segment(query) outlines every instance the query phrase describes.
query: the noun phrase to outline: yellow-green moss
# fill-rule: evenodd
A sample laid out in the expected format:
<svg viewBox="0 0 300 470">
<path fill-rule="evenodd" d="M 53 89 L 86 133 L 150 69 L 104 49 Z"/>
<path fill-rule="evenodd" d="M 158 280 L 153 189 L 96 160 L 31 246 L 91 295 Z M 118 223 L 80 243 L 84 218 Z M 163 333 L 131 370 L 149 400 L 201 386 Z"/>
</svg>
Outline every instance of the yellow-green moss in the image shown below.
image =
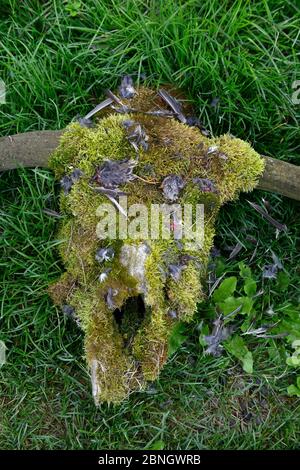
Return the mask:
<svg viewBox="0 0 300 470">
<path fill-rule="evenodd" d="M 73 307 L 85 333 L 85 356 L 91 372 L 95 401 L 121 402 L 131 391 L 144 387 L 148 380 L 154 380 L 167 359 L 169 335 L 177 321 L 191 321 L 197 304 L 204 298 L 203 284 L 210 251 L 213 244 L 215 221 L 220 207 L 227 201 L 236 199 L 241 191 L 251 191 L 264 168 L 263 159 L 245 142 L 227 135 L 212 139 L 203 136 L 197 128 L 185 125 L 173 119 L 150 116 L 141 113 L 127 114 L 108 113 L 106 109 L 105 116 L 92 128 L 83 128 L 77 123 L 71 123 L 63 134 L 59 145 L 51 158 L 50 165 L 58 179 L 71 174 L 76 169 L 81 169 L 82 175 L 73 185 L 68 194 L 61 193 L 60 208 L 64 216 L 58 229 L 59 251 L 66 271 L 57 282 L 49 287 L 49 292 L 56 304 L 68 304 Z M 91 179 L 97 167 L 107 160 L 136 159 L 136 152 L 128 140 L 123 121 L 129 119 L 141 123 L 148 136 L 149 151 L 140 150 L 134 173 L 138 177 L 119 188 L 128 195 L 128 205 L 141 202 L 148 207 L 165 202 L 162 190 L 162 183 L 165 177 L 172 174 L 179 175 L 184 179 L 185 185 L 176 204 L 204 204 L 204 240 L 201 248 L 190 247 L 188 239 L 147 240 L 147 255 L 144 268 L 144 286 L 140 285 L 138 279 L 130 275 L 128 269 L 121 263 L 122 249 L 129 244 L 136 246 L 142 242 L 128 238 L 124 240 L 99 240 L 95 230 L 99 218 L 96 212 L 99 205 L 103 203 L 112 204 L 108 198 L 95 190 Z M 133 100 L 123 102 L 134 108 L 146 111 L 165 106 L 154 90 L 141 88 Z M 128 310 L 125 324 L 118 324 L 115 313 L 126 307 L 128 299 L 143 296 L 145 306 L 144 319 L 139 319 Z M 108 246 L 114 250 L 114 258 L 99 264 L 95 259 L 96 250 Z M 204 192 L 194 178 L 207 178 L 214 183 L 215 192 Z M 170 263 L 184 263 L 180 279 L 173 278 L 169 271 Z M 113 290 L 113 308 L 109 308 L 107 297 L 109 288 Z M 107 271 L 107 277 L 100 282 L 99 275 Z"/>
<path fill-rule="evenodd" d="M 89 177 L 93 174 L 95 165 L 105 159 L 110 155 L 114 155 L 114 159 L 121 159 L 131 150 L 129 144 L 124 138 L 124 130 L 121 124 L 129 116 L 116 114 L 118 115 L 111 115 L 103 119 L 96 129 L 83 128 L 77 123 L 70 124 L 62 135 L 59 146 L 51 157 L 50 166 L 54 171 L 58 178 L 75 168 L 80 168 Z"/>
<path fill-rule="evenodd" d="M 183 271 L 180 280 L 180 289 L 177 281 L 171 279 L 168 284 L 167 289 L 168 298 L 169 298 L 171 306 L 178 314 L 178 319 L 187 322 L 191 320 L 195 312 L 197 304 L 203 297 L 203 293 L 200 278 L 200 271 L 191 262 Z"/>
</svg>

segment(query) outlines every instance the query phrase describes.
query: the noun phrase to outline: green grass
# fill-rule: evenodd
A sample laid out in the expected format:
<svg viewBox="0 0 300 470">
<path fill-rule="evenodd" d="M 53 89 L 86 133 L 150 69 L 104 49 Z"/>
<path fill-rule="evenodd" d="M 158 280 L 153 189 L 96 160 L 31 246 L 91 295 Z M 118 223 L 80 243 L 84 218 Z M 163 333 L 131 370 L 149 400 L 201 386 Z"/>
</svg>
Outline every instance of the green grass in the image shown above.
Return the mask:
<svg viewBox="0 0 300 470">
<path fill-rule="evenodd" d="M 151 447 L 156 441 L 164 441 L 166 449 L 299 449 L 300 425 L 299 400 L 287 397 L 286 388 L 296 377 L 285 365 L 285 340 L 249 340 L 248 345 L 254 356 L 254 375 L 245 375 L 237 362 L 225 354 L 219 359 L 204 356 L 198 338 L 198 326 L 209 306 L 201 305 L 194 325 L 190 325 L 188 339 L 167 365 L 158 381 L 145 392 L 134 394 L 120 406 L 95 408 L 91 397 L 90 382 L 82 357 L 82 333 L 56 310 L 45 292 L 48 282 L 59 275 L 61 268 L 56 253 L 55 220 L 44 213 L 43 208 L 57 208 L 57 193 L 51 172 L 38 169 L 0 174 L 1 204 L 0 213 L 1 285 L 0 338 L 8 346 L 7 363 L 0 370 L 0 448 L 5 449 L 142 449 Z M 146 82 L 155 86 L 170 81 L 183 88 L 193 101 L 198 114 L 216 135 L 228 131 L 252 143 L 259 152 L 299 164 L 299 107 L 291 102 L 293 80 L 299 79 L 299 12 L 294 1 L 247 1 L 111 0 L 85 1 L 75 17 L 71 17 L 63 1 L 3 1 L 0 5 L 0 78 L 7 83 L 7 104 L 0 106 L 0 133 L 4 135 L 38 129 L 62 129 L 77 113 L 84 114 L 101 98 L 105 87 L 114 88 L 124 73 L 146 74 Z M 252 266 L 264 294 L 260 304 L 262 312 L 272 305 L 278 319 L 284 315 L 288 305 L 299 305 L 299 204 L 275 195 L 268 195 L 258 191 L 223 209 L 219 221 L 216 243 L 221 249 L 227 274 L 236 273 L 238 261 L 249 263 L 253 250 L 246 238 L 248 234 L 259 239 L 258 251 Z M 262 281 L 262 268 L 269 259 L 270 248 L 280 257 L 289 276 L 289 287 L 281 293 L 273 281 Z M 274 229 L 253 212 L 245 199 L 260 202 L 263 195 L 271 202 L 273 216 L 288 226 L 288 232 L 276 238 Z M 244 247 L 235 261 L 227 261 L 226 247 L 234 245 L 238 239 Z M 216 109 L 209 105 L 215 96 L 221 99 Z"/>
</svg>

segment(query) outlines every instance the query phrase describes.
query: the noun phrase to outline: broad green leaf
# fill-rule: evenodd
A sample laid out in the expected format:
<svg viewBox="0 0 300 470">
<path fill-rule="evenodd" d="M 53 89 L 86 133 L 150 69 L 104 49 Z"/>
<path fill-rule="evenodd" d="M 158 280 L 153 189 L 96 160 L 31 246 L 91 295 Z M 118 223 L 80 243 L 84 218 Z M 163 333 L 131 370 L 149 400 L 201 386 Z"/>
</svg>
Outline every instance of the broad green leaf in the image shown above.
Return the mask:
<svg viewBox="0 0 300 470">
<path fill-rule="evenodd" d="M 251 352 L 249 350 L 243 358 L 242 361 L 243 366 L 243 370 L 248 373 L 251 374 L 253 373 L 253 357 Z"/>
<path fill-rule="evenodd" d="M 169 338 L 169 340 L 168 355 L 171 356 L 181 345 L 186 339 L 187 338 L 186 331 L 186 327 L 184 323 L 178 322 L 174 327 Z"/>
<path fill-rule="evenodd" d="M 237 278 L 233 276 L 223 280 L 218 288 L 215 290 L 213 294 L 213 298 L 215 302 L 221 302 L 225 300 L 226 298 L 230 296 L 235 292 L 237 283 Z"/>
<path fill-rule="evenodd" d="M 253 279 L 249 278 L 245 280 L 244 289 L 245 293 L 250 297 L 254 296 L 256 292 L 256 281 Z"/>
<path fill-rule="evenodd" d="M 224 273 L 226 266 L 226 265 L 222 259 L 218 258 L 217 262 L 216 263 L 216 269 L 215 267 L 216 272 L 216 276 L 219 277 Z"/>
<path fill-rule="evenodd" d="M 232 312 L 242 305 L 242 302 L 237 298 L 232 296 L 228 296 L 223 302 L 220 302 L 217 304 L 224 316 Z"/>
<path fill-rule="evenodd" d="M 245 321 L 242 324 L 240 328 L 243 333 L 247 331 L 250 327 L 252 323 L 252 322 L 251 318 L 247 317 L 246 317 Z"/>
<path fill-rule="evenodd" d="M 288 394 L 291 396 L 295 396 L 300 397 L 300 389 L 294 385 L 290 385 L 287 389 Z"/>
<path fill-rule="evenodd" d="M 199 342 L 202 347 L 206 347 L 207 345 L 207 344 L 204 338 L 205 336 L 209 335 L 209 329 L 208 325 L 204 325 L 199 336 Z"/>
<path fill-rule="evenodd" d="M 251 278 L 252 274 L 250 267 L 246 266 L 242 261 L 240 264 L 239 262 L 240 276 L 244 279 L 246 279 Z"/>
<path fill-rule="evenodd" d="M 253 300 L 249 297 L 244 296 L 242 297 L 233 297 L 231 296 L 227 298 L 222 302 L 220 302 L 217 304 L 220 309 L 224 315 L 226 315 L 232 312 L 240 306 L 242 307 L 238 313 L 236 314 L 250 314 L 253 308 Z"/>
<path fill-rule="evenodd" d="M 242 337 L 237 335 L 234 335 L 233 337 L 225 342 L 224 345 L 227 351 L 234 356 L 239 359 L 240 359 L 241 361 L 248 351 L 248 350 Z"/>
<path fill-rule="evenodd" d="M 148 450 L 164 450 L 165 444 L 162 440 L 157 440 L 159 441 L 154 442 L 151 446 L 146 449 Z"/>
<path fill-rule="evenodd" d="M 300 357 L 295 355 L 293 355 L 289 357 L 286 360 L 286 364 L 293 367 L 297 367 L 300 366 Z"/>
<path fill-rule="evenodd" d="M 224 346 L 227 351 L 228 352 L 241 361 L 242 365 L 244 371 L 248 373 L 253 373 L 253 360 L 252 353 L 248 349 L 242 337 L 235 335 L 230 339 L 224 342 Z"/>
<path fill-rule="evenodd" d="M 286 291 L 290 283 L 290 279 L 288 274 L 283 271 L 282 271 L 278 273 L 277 278 L 277 286 L 278 290 L 282 292 Z"/>
<path fill-rule="evenodd" d="M 276 329 L 276 333 L 288 333 L 289 335 L 287 339 L 291 342 L 295 340 L 300 338 L 300 311 L 298 307 L 291 305 L 283 306 L 277 309 L 277 313 L 279 314 L 282 319 L 281 323 Z"/>
<path fill-rule="evenodd" d="M 69 0 L 66 6 L 65 7 L 66 11 L 73 17 L 78 15 L 82 6 L 82 4 L 81 0 Z"/>
<path fill-rule="evenodd" d="M 237 299 L 240 303 L 242 305 L 242 309 L 240 311 L 241 314 L 245 314 L 249 315 L 251 312 L 253 308 L 253 304 L 254 302 L 250 297 L 242 296 L 243 297 L 238 297 Z"/>
</svg>

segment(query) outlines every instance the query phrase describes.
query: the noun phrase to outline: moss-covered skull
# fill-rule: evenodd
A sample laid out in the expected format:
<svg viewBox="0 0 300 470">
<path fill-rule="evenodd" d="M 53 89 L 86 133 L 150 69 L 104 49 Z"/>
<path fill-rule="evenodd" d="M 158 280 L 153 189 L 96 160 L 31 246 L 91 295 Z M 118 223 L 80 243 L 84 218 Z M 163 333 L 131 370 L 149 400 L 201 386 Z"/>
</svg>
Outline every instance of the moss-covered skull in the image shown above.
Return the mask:
<svg viewBox="0 0 300 470">
<path fill-rule="evenodd" d="M 197 305 L 204 297 L 203 286 L 208 258 L 213 242 L 215 220 L 221 205 L 238 197 L 239 191 L 251 191 L 263 169 L 263 160 L 246 142 L 228 135 L 209 139 L 200 128 L 187 125 L 168 115 L 165 102 L 153 90 L 141 87 L 138 91 L 122 98 L 121 108 L 115 111 L 113 107 L 91 128 L 82 121 L 68 126 L 50 163 L 63 188 L 60 197 L 61 212 L 64 216 L 59 228 L 60 252 L 66 271 L 49 289 L 54 302 L 75 315 L 85 333 L 85 356 L 91 372 L 94 401 L 120 402 L 132 391 L 142 389 L 147 382 L 156 379 L 168 356 L 168 338 L 178 321 L 191 321 Z M 192 250 L 186 239 L 128 239 L 102 240 L 99 231 L 99 206 L 104 203 L 117 207 L 120 194 L 127 194 L 128 204 L 143 203 L 148 207 L 152 204 L 177 203 L 204 204 L 205 229 L 203 247 L 199 250 Z"/>
</svg>

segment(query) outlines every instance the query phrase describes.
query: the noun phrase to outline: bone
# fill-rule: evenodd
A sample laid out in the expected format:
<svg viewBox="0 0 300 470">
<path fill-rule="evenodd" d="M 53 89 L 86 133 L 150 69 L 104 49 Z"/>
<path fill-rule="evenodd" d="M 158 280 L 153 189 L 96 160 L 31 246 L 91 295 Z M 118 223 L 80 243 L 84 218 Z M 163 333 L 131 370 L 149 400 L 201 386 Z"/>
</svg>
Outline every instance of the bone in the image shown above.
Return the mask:
<svg viewBox="0 0 300 470">
<path fill-rule="evenodd" d="M 39 131 L 13 135 L 0 138 L 0 171 L 15 169 L 19 167 L 48 167 L 48 159 L 58 145 L 63 129 L 56 131 Z M 300 201 L 300 189 L 299 185 L 300 177 L 300 167 L 287 162 L 262 155 L 265 161 L 265 170 L 258 183 L 256 189 L 277 193 L 295 200 Z"/>
</svg>

